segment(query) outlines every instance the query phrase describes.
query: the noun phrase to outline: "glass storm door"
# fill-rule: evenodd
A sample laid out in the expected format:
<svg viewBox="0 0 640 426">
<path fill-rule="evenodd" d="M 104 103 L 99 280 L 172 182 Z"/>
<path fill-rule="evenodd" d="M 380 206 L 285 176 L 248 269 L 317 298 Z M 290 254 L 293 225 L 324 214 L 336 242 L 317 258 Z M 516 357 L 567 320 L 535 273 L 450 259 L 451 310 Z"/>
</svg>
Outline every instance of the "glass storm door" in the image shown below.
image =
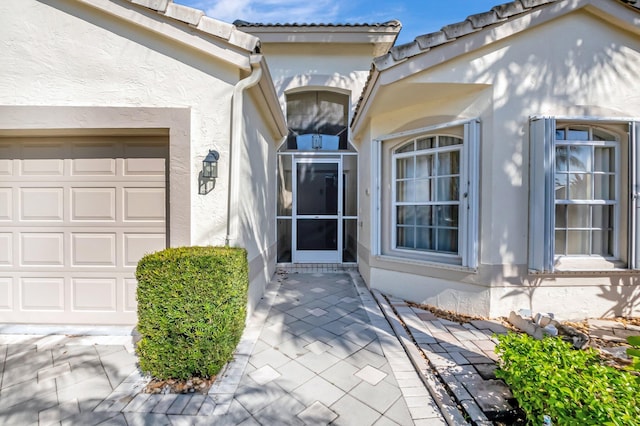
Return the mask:
<svg viewBox="0 0 640 426">
<path fill-rule="evenodd" d="M 341 263 L 342 231 L 342 173 L 340 160 L 330 160 L 296 159 L 295 166 L 293 218 L 293 263 Z"/>
</svg>

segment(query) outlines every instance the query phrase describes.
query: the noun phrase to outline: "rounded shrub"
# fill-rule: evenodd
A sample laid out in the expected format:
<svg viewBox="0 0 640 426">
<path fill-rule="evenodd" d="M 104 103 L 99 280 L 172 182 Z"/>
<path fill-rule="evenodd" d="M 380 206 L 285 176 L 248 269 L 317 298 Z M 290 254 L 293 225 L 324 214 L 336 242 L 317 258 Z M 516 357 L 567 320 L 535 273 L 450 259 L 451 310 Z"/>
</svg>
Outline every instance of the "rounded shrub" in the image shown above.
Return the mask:
<svg viewBox="0 0 640 426">
<path fill-rule="evenodd" d="M 222 247 L 182 247 L 168 249 L 145 256 L 140 260 L 136 271 L 138 311 L 138 328 L 141 338 L 136 349 L 141 369 L 158 379 L 186 379 L 192 377 L 213 377 L 230 360 L 241 336 L 245 323 L 248 287 L 248 267 L 245 249 Z"/>
</svg>

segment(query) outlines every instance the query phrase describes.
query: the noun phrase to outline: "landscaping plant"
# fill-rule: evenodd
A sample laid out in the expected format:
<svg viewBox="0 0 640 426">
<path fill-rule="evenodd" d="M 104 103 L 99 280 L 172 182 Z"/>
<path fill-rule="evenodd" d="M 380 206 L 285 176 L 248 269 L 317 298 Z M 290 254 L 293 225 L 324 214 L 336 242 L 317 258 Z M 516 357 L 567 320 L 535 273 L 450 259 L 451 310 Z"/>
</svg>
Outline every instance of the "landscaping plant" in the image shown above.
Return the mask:
<svg viewBox="0 0 640 426">
<path fill-rule="evenodd" d="M 640 336 L 629 336 L 627 339 L 628 343 L 633 347 L 627 349 L 627 355 L 631 358 L 632 362 L 630 369 L 640 373 Z M 640 376 L 636 376 L 636 380 L 640 382 Z"/>
<path fill-rule="evenodd" d="M 248 285 L 248 267 L 245 249 L 224 247 L 184 247 L 168 249 L 146 256 L 139 261 L 137 269 L 138 330 L 142 337 L 136 348 L 141 369 L 160 379 L 187 379 L 191 377 L 214 377 L 232 357 L 245 325 Z"/>
<path fill-rule="evenodd" d="M 530 424 L 542 424 L 545 415 L 549 417 L 554 425 L 610 425 L 623 426 L 640 425 L 640 384 L 631 373 L 601 364 L 599 355 L 594 349 L 576 350 L 569 344 L 556 337 L 546 337 L 540 341 L 525 334 L 510 333 L 503 336 L 497 336 L 499 343 L 495 349 L 500 358 L 500 369 L 496 371 L 496 377 L 504 379 L 509 386 L 520 407 L 525 413 Z"/>
</svg>

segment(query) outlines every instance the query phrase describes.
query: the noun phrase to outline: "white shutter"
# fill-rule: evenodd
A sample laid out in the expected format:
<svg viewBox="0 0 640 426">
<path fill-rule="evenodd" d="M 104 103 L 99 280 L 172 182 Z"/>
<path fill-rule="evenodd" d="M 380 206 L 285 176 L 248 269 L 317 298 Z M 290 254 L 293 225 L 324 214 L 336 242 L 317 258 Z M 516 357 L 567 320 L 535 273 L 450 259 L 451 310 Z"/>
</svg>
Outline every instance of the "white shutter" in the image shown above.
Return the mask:
<svg viewBox="0 0 640 426">
<path fill-rule="evenodd" d="M 476 120 L 468 121 L 464 126 L 464 151 L 463 167 L 465 167 L 466 181 L 462 183 L 463 192 L 462 217 L 465 228 L 461 253 L 462 259 L 462 265 L 471 268 L 476 268 L 478 264 L 478 227 L 479 205 L 479 183 L 480 123 Z"/>
<path fill-rule="evenodd" d="M 640 267 L 640 145 L 640 122 L 631 122 L 629 131 L 630 137 L 629 149 L 630 153 L 629 157 L 630 185 L 629 183 L 630 193 L 630 209 L 629 213 L 630 221 L 629 248 L 630 246 L 629 268 L 638 270 Z"/>
<path fill-rule="evenodd" d="M 381 197 L 382 154 L 381 152 L 382 142 L 379 140 L 373 140 L 371 144 L 371 180 L 370 178 L 371 186 L 370 192 L 371 202 L 371 232 L 370 236 L 371 240 L 370 255 L 375 256 L 380 255 L 381 251 L 381 211 L 380 213 Z"/>
<path fill-rule="evenodd" d="M 551 118 L 532 118 L 530 122 L 529 199 L 529 254 L 528 259 L 529 269 L 539 272 L 552 272 L 554 257 L 554 232 L 555 220 L 554 187 L 555 154 L 554 145 L 555 120 Z"/>
</svg>

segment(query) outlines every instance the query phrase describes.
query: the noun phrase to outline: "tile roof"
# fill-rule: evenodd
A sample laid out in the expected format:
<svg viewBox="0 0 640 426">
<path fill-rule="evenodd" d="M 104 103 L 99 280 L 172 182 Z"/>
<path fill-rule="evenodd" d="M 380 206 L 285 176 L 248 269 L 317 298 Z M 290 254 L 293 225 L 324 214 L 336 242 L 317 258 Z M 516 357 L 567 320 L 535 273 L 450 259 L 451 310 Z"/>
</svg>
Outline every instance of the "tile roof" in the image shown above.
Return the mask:
<svg viewBox="0 0 640 426">
<path fill-rule="evenodd" d="M 441 30 L 416 37 L 414 41 L 393 47 L 387 54 L 374 59 L 375 68 L 382 70 L 392 66 L 396 63 L 467 35 L 481 30 L 492 25 L 505 21 L 514 16 L 528 12 L 536 8 L 558 1 L 559 0 L 517 0 L 495 6 L 489 11 L 472 15 L 468 17 L 463 21 L 444 26 Z"/>
<path fill-rule="evenodd" d="M 184 23 L 201 31 L 222 39 L 231 44 L 251 52 L 258 52 L 260 47 L 260 42 L 259 38 L 237 29 L 234 25 L 206 16 L 204 11 L 190 7 L 173 3 L 173 0 L 125 0 L 130 3 L 151 9 L 164 16 Z"/>
<path fill-rule="evenodd" d="M 233 24 L 237 27 L 388 27 L 392 28 L 401 27 L 400 21 L 396 20 L 392 20 L 380 23 L 254 23 L 241 20 L 236 20 Z"/>
<path fill-rule="evenodd" d="M 451 42 L 469 34 L 474 33 L 517 16 L 562 0 L 515 0 L 510 2 L 494 6 L 491 10 L 469 16 L 463 21 L 444 26 L 441 30 L 416 37 L 413 42 L 395 46 L 390 49 L 388 53 L 374 58 L 369 75 L 355 109 L 351 124 L 352 126 L 358 117 L 368 90 L 374 82 L 374 74 L 389 68 L 410 58 L 428 51 L 433 48 Z M 640 9 L 640 0 L 599 0 L 603 1 L 616 1 L 627 4 L 632 7 Z"/>
<path fill-rule="evenodd" d="M 517 15 L 527 13 L 534 9 L 560 1 L 558 0 L 516 0 L 510 2 L 494 6 L 491 10 L 469 16 L 463 21 L 444 26 L 441 30 L 416 37 L 415 41 L 392 47 L 387 54 L 374 59 L 374 66 L 381 70 L 388 68 L 396 63 L 469 34 L 482 30 L 487 27 L 507 20 Z M 635 7 L 640 8 L 640 0 L 617 0 Z"/>
</svg>

